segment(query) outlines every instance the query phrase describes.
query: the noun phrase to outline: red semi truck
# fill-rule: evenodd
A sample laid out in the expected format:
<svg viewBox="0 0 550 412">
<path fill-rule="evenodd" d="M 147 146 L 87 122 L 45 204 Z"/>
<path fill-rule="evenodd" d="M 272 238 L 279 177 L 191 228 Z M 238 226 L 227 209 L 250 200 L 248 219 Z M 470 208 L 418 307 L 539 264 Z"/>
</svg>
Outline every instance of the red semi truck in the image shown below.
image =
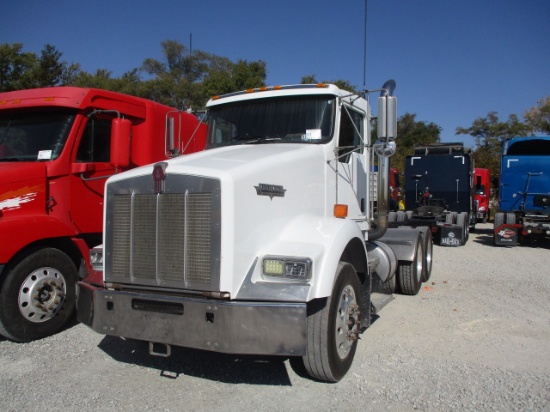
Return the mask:
<svg viewBox="0 0 550 412">
<path fill-rule="evenodd" d="M 104 185 L 107 177 L 135 167 L 204 149 L 207 128 L 194 115 L 144 99 L 98 89 L 69 87 L 55 87 L 0 93 L 0 334 L 11 340 L 23 342 L 42 338 L 55 333 L 64 327 L 75 311 L 75 286 L 91 248 L 102 241 Z"/>
<path fill-rule="evenodd" d="M 475 190 L 474 199 L 477 209 L 477 221 L 479 222 L 486 223 L 490 217 L 490 170 L 483 168 L 474 168 L 474 184 Z"/>
</svg>

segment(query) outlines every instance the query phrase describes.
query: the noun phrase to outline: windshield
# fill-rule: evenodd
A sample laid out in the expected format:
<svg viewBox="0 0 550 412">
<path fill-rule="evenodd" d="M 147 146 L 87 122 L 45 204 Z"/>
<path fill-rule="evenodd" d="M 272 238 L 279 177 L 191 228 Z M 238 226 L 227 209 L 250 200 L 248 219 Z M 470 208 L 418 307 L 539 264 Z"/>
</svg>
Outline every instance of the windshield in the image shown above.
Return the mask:
<svg viewBox="0 0 550 412">
<path fill-rule="evenodd" d="M 61 110 L 34 109 L 30 111 L 0 111 L 0 161 L 32 161 L 51 160 L 57 158 L 62 151 L 75 118 L 75 111 Z"/>
<path fill-rule="evenodd" d="M 278 142 L 293 143 L 323 143 L 331 139 L 333 132 L 334 116 L 336 103 L 334 96 L 318 96 L 291 96 L 272 98 L 257 99 L 226 104 L 212 107 L 209 111 L 208 119 L 209 127 L 207 148 L 238 144 L 252 144 Z"/>
</svg>

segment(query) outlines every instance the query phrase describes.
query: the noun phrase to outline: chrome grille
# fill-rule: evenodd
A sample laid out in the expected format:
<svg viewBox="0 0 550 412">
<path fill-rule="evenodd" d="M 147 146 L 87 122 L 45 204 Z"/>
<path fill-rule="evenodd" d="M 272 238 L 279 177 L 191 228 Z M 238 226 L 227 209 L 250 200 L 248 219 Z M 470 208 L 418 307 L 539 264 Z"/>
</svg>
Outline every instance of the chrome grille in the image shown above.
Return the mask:
<svg viewBox="0 0 550 412">
<path fill-rule="evenodd" d="M 106 281 L 179 288 L 186 288 L 203 290 L 216 288 L 219 276 L 219 240 L 220 226 L 213 218 L 219 219 L 219 183 L 216 193 L 188 190 L 184 193 L 165 193 L 157 194 L 123 193 L 119 190 L 108 198 L 107 217 L 110 222 L 107 226 L 106 249 L 110 254 L 106 252 Z"/>
</svg>

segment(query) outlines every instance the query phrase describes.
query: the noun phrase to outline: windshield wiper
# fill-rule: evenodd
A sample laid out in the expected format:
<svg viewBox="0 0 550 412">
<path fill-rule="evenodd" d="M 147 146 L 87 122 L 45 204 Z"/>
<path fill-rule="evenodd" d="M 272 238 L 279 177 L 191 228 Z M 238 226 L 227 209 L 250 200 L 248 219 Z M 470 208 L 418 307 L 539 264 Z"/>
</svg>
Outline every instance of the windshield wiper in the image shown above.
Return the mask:
<svg viewBox="0 0 550 412">
<path fill-rule="evenodd" d="M 250 143 L 257 144 L 270 143 L 276 141 L 280 141 L 283 139 L 281 138 L 264 138 L 262 139 L 257 139 L 259 140 L 248 142 Z"/>
<path fill-rule="evenodd" d="M 247 133 L 239 135 L 238 135 L 231 138 L 231 141 L 241 141 L 245 142 L 252 141 L 259 141 L 265 138 L 265 136 L 259 135 L 255 135 Z"/>
</svg>

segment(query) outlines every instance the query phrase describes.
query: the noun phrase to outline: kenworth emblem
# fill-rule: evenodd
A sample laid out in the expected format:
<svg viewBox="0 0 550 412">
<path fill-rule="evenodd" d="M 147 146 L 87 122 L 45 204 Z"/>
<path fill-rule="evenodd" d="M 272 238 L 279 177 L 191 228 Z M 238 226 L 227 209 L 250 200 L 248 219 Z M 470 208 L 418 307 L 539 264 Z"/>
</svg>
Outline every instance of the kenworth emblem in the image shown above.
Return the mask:
<svg viewBox="0 0 550 412">
<path fill-rule="evenodd" d="M 271 200 L 274 197 L 284 197 L 285 195 L 286 189 L 282 188 L 284 187 L 279 185 L 265 184 L 259 184 L 258 186 L 254 186 L 257 192 L 257 195 L 269 196 Z"/>
<path fill-rule="evenodd" d="M 164 192 L 164 184 L 166 176 L 165 171 L 167 164 L 166 162 L 159 162 L 154 165 L 153 173 L 152 174 L 154 182 L 154 189 L 155 193 L 159 194 Z"/>
</svg>

